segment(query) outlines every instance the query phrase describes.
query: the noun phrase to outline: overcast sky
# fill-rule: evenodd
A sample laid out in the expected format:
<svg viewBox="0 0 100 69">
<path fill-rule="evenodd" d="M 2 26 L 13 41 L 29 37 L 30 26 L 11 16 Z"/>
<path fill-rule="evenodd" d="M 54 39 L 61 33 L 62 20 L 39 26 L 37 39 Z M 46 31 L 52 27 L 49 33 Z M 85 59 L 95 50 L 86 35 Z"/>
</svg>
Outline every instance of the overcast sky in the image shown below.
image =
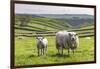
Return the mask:
<svg viewBox="0 0 100 69">
<path fill-rule="evenodd" d="M 94 15 L 94 9 L 92 8 L 85 8 L 73 7 L 69 7 L 65 6 L 67 7 L 60 6 L 56 6 L 42 5 L 36 5 L 22 4 L 15 4 L 15 13 L 22 13 L 26 14 L 24 13 L 31 14 L 85 14 Z"/>
</svg>

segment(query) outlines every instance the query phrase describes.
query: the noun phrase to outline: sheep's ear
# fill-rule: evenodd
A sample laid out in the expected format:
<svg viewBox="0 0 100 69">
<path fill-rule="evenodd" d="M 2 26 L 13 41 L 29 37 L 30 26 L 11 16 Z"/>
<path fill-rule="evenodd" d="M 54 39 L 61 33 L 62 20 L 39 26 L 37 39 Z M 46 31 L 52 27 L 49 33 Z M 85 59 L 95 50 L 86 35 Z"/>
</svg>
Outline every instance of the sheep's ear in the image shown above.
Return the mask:
<svg viewBox="0 0 100 69">
<path fill-rule="evenodd" d="M 76 35 L 78 35 L 77 32 Z"/>
<path fill-rule="evenodd" d="M 37 39 L 38 39 L 37 35 L 36 38 Z"/>
</svg>

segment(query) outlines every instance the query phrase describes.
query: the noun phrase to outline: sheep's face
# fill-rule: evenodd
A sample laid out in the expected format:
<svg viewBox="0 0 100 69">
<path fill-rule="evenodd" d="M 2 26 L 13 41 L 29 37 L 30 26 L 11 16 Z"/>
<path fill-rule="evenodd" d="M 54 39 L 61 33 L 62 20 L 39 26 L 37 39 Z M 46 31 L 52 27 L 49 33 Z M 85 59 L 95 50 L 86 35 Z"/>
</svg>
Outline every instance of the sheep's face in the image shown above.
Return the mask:
<svg viewBox="0 0 100 69">
<path fill-rule="evenodd" d="M 75 32 L 71 32 L 70 34 L 69 32 L 70 41 L 71 39 L 72 48 L 74 49 L 76 46 L 77 34 Z"/>
<path fill-rule="evenodd" d="M 77 34 L 73 32 L 69 33 L 69 34 L 71 41 L 75 41 L 76 39 Z"/>
</svg>

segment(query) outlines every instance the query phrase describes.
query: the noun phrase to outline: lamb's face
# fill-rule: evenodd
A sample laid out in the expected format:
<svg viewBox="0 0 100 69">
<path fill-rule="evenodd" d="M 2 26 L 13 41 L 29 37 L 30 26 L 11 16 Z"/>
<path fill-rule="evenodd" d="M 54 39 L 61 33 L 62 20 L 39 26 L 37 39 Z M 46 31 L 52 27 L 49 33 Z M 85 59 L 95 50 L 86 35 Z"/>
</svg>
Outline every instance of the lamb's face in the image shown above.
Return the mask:
<svg viewBox="0 0 100 69">
<path fill-rule="evenodd" d="M 37 37 L 37 39 L 40 43 L 41 42 L 43 41 L 43 37 Z"/>
</svg>

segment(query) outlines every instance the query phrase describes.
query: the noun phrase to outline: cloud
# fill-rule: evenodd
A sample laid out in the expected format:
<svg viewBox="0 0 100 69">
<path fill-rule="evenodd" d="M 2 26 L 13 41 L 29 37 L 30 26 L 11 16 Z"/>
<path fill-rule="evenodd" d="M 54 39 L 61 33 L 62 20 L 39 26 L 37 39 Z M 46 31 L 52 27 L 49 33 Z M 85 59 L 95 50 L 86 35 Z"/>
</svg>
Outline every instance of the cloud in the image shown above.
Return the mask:
<svg viewBox="0 0 100 69">
<path fill-rule="evenodd" d="M 36 5 L 22 4 L 15 4 L 15 13 L 20 13 L 33 14 L 87 14 L 94 15 L 94 9 L 92 8 L 87 8 L 73 7 L 61 6 L 57 6 L 43 5 Z"/>
</svg>

